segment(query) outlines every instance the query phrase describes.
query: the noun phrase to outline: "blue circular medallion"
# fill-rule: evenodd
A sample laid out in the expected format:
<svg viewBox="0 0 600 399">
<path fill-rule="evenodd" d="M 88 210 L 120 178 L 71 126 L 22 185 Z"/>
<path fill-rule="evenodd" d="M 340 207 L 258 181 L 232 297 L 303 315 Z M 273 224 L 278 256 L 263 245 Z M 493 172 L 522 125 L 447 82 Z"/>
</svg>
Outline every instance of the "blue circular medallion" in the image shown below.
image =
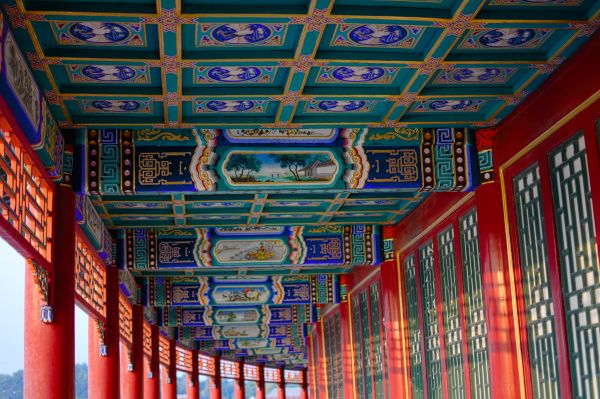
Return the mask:
<svg viewBox="0 0 600 399">
<path fill-rule="evenodd" d="M 391 45 L 401 41 L 407 36 L 408 32 L 405 28 L 399 25 L 384 25 L 370 24 L 368 25 L 362 25 L 351 30 L 348 36 L 354 42 L 362 45 L 377 46 L 382 46 Z"/>
<path fill-rule="evenodd" d="M 370 67 L 353 66 L 349 67 L 340 67 L 335 69 L 332 73 L 332 75 L 335 79 L 346 82 L 363 82 L 374 81 L 384 76 L 385 72 L 383 68 L 377 67 Z"/>
<path fill-rule="evenodd" d="M 342 101 L 334 100 L 323 100 L 325 101 L 320 101 L 317 105 L 319 109 L 329 112 L 348 112 L 357 110 L 363 108 L 366 104 L 366 102 L 361 100 Z"/>
<path fill-rule="evenodd" d="M 255 105 L 253 101 L 245 100 L 226 101 L 218 100 L 211 100 L 206 103 L 206 107 L 211 110 L 217 112 L 243 112 L 252 109 Z"/>
<path fill-rule="evenodd" d="M 129 30 L 124 26 L 120 24 L 109 22 L 94 22 L 86 21 L 72 24 L 69 28 L 69 33 L 77 39 L 91 43 L 100 44 L 113 44 L 121 42 L 128 38 L 130 34 Z"/>
<path fill-rule="evenodd" d="M 102 111 L 109 112 L 130 112 L 138 110 L 142 106 L 138 101 L 126 100 L 111 101 L 109 100 L 96 100 L 92 102 L 92 106 Z"/>
<path fill-rule="evenodd" d="M 260 76 L 262 72 L 259 68 L 255 67 L 245 67 L 231 66 L 223 67 L 219 66 L 210 69 L 207 74 L 211 79 L 222 82 L 227 82 L 232 83 L 239 82 L 243 82 L 255 79 Z"/>
<path fill-rule="evenodd" d="M 484 82 L 492 80 L 496 78 L 501 75 L 501 70 L 498 68 L 466 68 L 457 70 L 452 73 L 452 76 L 455 81 L 462 82 Z"/>
<path fill-rule="evenodd" d="M 212 31 L 212 37 L 216 40 L 223 43 L 243 45 L 248 44 L 253 44 L 263 42 L 271 36 L 272 32 L 271 28 L 266 25 L 258 23 L 251 24 L 228 24 L 220 25 Z"/>
<path fill-rule="evenodd" d="M 479 41 L 483 46 L 498 48 L 510 48 L 522 46 L 533 39 L 536 35 L 536 31 L 532 29 L 500 28 L 502 29 L 495 29 L 488 31 L 479 37 Z"/>
<path fill-rule="evenodd" d="M 431 101 L 428 105 L 430 109 L 437 111 L 459 111 L 469 107 L 472 103 L 472 100 L 437 100 Z"/>
<path fill-rule="evenodd" d="M 126 81 L 131 79 L 135 77 L 136 73 L 133 69 L 127 66 L 101 65 L 86 65 L 82 70 L 82 74 L 91 79 L 101 81 Z"/>
</svg>

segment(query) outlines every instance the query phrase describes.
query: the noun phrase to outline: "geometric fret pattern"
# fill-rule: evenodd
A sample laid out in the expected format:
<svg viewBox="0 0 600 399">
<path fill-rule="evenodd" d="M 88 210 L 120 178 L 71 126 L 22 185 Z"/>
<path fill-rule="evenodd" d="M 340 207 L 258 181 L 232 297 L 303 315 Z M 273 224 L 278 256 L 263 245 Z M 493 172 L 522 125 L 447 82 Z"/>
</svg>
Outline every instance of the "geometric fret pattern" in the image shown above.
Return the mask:
<svg viewBox="0 0 600 399">
<path fill-rule="evenodd" d="M 590 398 L 600 396 L 600 311 L 600 270 L 598 260 L 597 240 L 595 231 L 585 143 L 583 133 L 579 132 L 549 154 L 550 172 L 552 184 L 558 249 L 562 278 L 567 330 L 574 398 Z"/>
<path fill-rule="evenodd" d="M 554 310 L 551 287 L 549 279 L 547 242 L 541 196 L 540 175 L 539 165 L 535 163 L 524 170 L 513 179 L 520 261 L 522 276 L 524 305 L 527 322 L 527 335 L 533 390 L 535 398 L 560 398 L 560 383 L 558 373 L 558 357 L 555 330 Z"/>
</svg>

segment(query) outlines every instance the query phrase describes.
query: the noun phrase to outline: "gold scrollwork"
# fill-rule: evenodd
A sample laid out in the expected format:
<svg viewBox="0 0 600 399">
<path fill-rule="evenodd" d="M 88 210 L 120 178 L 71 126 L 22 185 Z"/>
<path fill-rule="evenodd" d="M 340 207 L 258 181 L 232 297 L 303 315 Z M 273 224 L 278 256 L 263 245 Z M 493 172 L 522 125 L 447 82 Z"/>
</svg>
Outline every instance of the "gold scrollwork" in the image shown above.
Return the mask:
<svg viewBox="0 0 600 399">
<path fill-rule="evenodd" d="M 44 302 L 47 306 L 49 303 L 49 273 L 35 261 L 31 260 L 31 263 L 35 279 Z"/>
<path fill-rule="evenodd" d="M 375 134 L 370 137 L 370 140 L 375 141 L 387 140 L 387 141 L 391 140 L 400 139 L 410 141 L 419 139 L 421 133 L 420 129 L 416 128 L 395 128 L 394 131 L 390 131 L 385 133 L 381 133 Z"/>
<path fill-rule="evenodd" d="M 176 133 L 166 131 L 162 131 L 154 129 L 145 129 L 137 131 L 137 141 L 153 141 L 157 140 L 172 141 L 188 141 L 192 139 L 184 135 L 174 134 Z"/>
<path fill-rule="evenodd" d="M 326 232 L 333 233 L 340 233 L 341 231 L 341 226 L 321 226 L 319 227 L 309 228 L 306 233 L 328 233 Z"/>
</svg>

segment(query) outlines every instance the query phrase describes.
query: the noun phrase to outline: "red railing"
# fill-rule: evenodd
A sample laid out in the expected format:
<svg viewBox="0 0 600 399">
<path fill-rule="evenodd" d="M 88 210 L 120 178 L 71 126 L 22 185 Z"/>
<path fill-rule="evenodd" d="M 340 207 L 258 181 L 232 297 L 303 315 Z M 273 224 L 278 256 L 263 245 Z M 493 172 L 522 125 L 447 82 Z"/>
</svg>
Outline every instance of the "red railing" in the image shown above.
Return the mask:
<svg viewBox="0 0 600 399">
<path fill-rule="evenodd" d="M 76 236 L 76 254 L 75 277 L 75 289 L 78 299 L 94 313 L 101 318 L 106 318 L 106 267 L 94 248 L 92 247 L 84 233 L 77 227 Z"/>
<path fill-rule="evenodd" d="M 152 356 L 152 329 L 151 324 L 146 321 L 144 321 L 143 326 L 143 350 L 145 355 L 151 358 Z"/>
<path fill-rule="evenodd" d="M 193 366 L 192 367 L 193 360 L 192 351 L 188 349 L 178 346 L 176 346 L 176 369 L 180 371 L 191 373 Z"/>
<path fill-rule="evenodd" d="M 272 382 L 277 383 L 281 381 L 282 376 L 281 374 L 281 370 L 277 368 L 269 368 L 265 367 L 264 370 L 264 378 L 265 382 Z"/>
<path fill-rule="evenodd" d="M 303 384 L 304 382 L 304 373 L 298 370 L 284 370 L 284 381 L 287 383 Z"/>
<path fill-rule="evenodd" d="M 129 344 L 132 344 L 132 307 L 128 300 L 121 294 L 119 297 L 119 324 L 120 336 L 122 340 Z"/>
<path fill-rule="evenodd" d="M 259 373 L 259 367 L 255 365 L 248 364 L 244 364 L 244 380 L 251 381 L 259 381 L 260 376 Z"/>
<path fill-rule="evenodd" d="M 222 378 L 230 378 L 239 379 L 241 375 L 240 368 L 240 363 L 232 361 L 223 359 L 221 359 L 220 364 L 220 370 Z"/>
<path fill-rule="evenodd" d="M 171 341 L 166 337 L 160 334 L 159 339 L 159 362 L 164 365 L 168 367 L 170 366 L 170 359 Z"/>
<path fill-rule="evenodd" d="M 199 374 L 209 376 L 214 376 L 216 371 L 215 366 L 215 361 L 214 357 L 209 356 L 202 354 L 198 354 L 198 370 Z"/>
</svg>

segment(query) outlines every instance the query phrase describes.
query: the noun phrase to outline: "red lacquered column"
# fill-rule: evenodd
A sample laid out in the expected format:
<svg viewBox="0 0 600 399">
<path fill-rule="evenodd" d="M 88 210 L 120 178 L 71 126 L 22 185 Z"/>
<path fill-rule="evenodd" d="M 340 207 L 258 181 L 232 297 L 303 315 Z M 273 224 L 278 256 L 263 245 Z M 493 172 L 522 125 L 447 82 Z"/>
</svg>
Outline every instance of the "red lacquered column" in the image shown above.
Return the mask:
<svg viewBox="0 0 600 399">
<path fill-rule="evenodd" d="M 308 374 L 306 369 L 305 368 L 302 372 L 302 384 L 300 385 L 301 389 L 300 395 L 300 399 L 308 399 Z"/>
<path fill-rule="evenodd" d="M 74 397 L 74 373 L 75 355 L 74 348 L 75 262 L 75 196 L 69 187 L 57 186 L 55 193 L 54 211 L 53 248 L 52 254 L 54 275 L 51 281 L 51 304 L 54 308 L 54 321 L 50 324 L 42 323 L 41 318 L 42 297 L 31 267 L 27 267 L 25 283 L 24 346 L 24 397 L 30 399 L 70 399 Z"/>
<path fill-rule="evenodd" d="M 245 399 L 245 386 L 244 367 L 244 363 L 242 360 L 239 364 L 240 372 L 240 378 L 234 380 L 234 398 L 237 399 Z"/>
<path fill-rule="evenodd" d="M 220 358 L 215 356 L 215 375 L 210 378 L 210 399 L 222 399 L 221 394 L 221 385 Z"/>
<path fill-rule="evenodd" d="M 352 367 L 351 332 L 351 328 L 352 328 L 349 316 L 349 304 L 346 294 L 341 300 L 339 305 L 340 319 L 340 330 L 339 332 L 341 340 L 342 369 L 343 377 L 342 383 L 343 397 L 350 399 L 354 397 L 354 385 Z M 340 285 L 346 287 L 346 292 L 350 288 L 351 280 L 351 275 L 340 275 Z M 306 383 L 308 383 L 308 375 L 305 375 Z"/>
<path fill-rule="evenodd" d="M 476 191 L 476 199 L 482 273 L 483 292 L 485 304 L 485 311 L 488 330 L 488 342 L 490 366 L 490 381 L 492 397 L 520 397 L 517 349 L 517 343 L 515 339 L 510 290 L 508 283 L 507 272 L 508 268 L 501 194 L 499 182 L 481 185 Z"/>
<path fill-rule="evenodd" d="M 163 367 L 164 372 L 163 373 L 164 378 L 162 381 L 162 399 L 177 399 L 177 389 L 176 366 L 176 341 L 170 339 L 170 350 L 169 354 L 170 360 L 170 367 Z"/>
<path fill-rule="evenodd" d="M 277 399 L 285 399 L 285 383 L 284 372 L 284 368 L 280 368 L 280 379 L 278 383 L 277 384 Z"/>
<path fill-rule="evenodd" d="M 192 372 L 188 374 L 187 381 L 186 391 L 186 395 L 187 399 L 199 399 L 199 390 L 198 367 L 198 351 L 193 349 L 192 354 Z"/>
<path fill-rule="evenodd" d="M 159 344 L 159 335 L 158 326 L 152 325 L 152 334 L 151 336 L 152 342 L 151 346 L 152 350 L 152 356 L 144 362 L 144 399 L 160 399 L 160 374 L 158 350 Z"/>
<path fill-rule="evenodd" d="M 265 399 L 265 389 L 264 370 L 264 366 L 262 365 L 257 365 L 258 371 L 258 380 L 256 383 L 256 399 Z"/>
<path fill-rule="evenodd" d="M 143 396 L 143 342 L 143 307 L 140 305 L 132 305 L 132 335 L 131 356 L 131 369 L 128 368 L 128 355 L 126 346 L 121 348 L 125 350 L 121 355 L 121 359 L 125 358 L 125 369 L 121 371 L 121 382 L 122 388 L 121 393 L 123 399 L 141 399 Z M 123 359 L 121 365 L 123 368 Z"/>
<path fill-rule="evenodd" d="M 112 399 L 119 398 L 120 392 L 120 371 L 119 324 L 119 271 L 114 267 L 107 267 L 106 274 L 106 322 L 104 326 L 104 343 L 100 341 L 97 321 L 90 317 L 88 330 L 89 340 L 88 360 L 89 364 L 88 393 L 89 399 Z"/>
</svg>

